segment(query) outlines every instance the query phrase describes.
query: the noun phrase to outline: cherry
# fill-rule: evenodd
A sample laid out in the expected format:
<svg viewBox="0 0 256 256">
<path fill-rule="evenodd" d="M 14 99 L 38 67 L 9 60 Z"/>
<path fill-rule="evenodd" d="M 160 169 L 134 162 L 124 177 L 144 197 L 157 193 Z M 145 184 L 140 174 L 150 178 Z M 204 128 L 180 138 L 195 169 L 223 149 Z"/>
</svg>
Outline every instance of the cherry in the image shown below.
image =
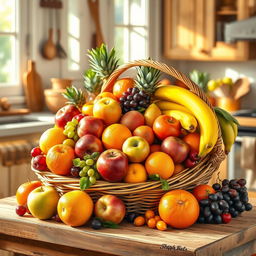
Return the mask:
<svg viewBox="0 0 256 256">
<path fill-rule="evenodd" d="M 229 213 L 225 213 L 221 215 L 223 223 L 225 223 L 225 224 L 230 222 L 232 218 L 231 214 Z"/>
<path fill-rule="evenodd" d="M 190 168 L 194 167 L 197 163 L 197 161 L 194 161 L 189 158 L 188 157 L 185 161 L 185 166 L 186 168 Z"/>
<path fill-rule="evenodd" d="M 32 163 L 34 168 L 38 170 L 43 171 L 47 169 L 46 160 L 45 156 L 41 155 L 37 155 L 39 156 L 34 157 Z"/>
<path fill-rule="evenodd" d="M 55 215 L 51 218 L 57 222 L 62 222 L 62 221 L 59 216 L 58 214 Z"/>
<path fill-rule="evenodd" d="M 31 152 L 31 156 L 34 157 L 35 157 L 42 154 L 42 152 L 40 148 L 41 147 L 36 147 L 32 149 Z"/>
<path fill-rule="evenodd" d="M 16 214 L 20 216 L 22 216 L 27 212 L 27 208 L 25 206 L 19 205 L 21 206 L 17 206 L 16 209 Z"/>
</svg>

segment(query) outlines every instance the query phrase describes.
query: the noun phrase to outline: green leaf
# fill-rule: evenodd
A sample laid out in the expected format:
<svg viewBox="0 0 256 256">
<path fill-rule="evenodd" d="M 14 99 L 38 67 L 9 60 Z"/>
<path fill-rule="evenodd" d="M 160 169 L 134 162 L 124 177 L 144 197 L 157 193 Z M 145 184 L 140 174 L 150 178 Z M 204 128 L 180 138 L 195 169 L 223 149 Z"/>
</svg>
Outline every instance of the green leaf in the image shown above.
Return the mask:
<svg viewBox="0 0 256 256">
<path fill-rule="evenodd" d="M 215 107 L 214 109 L 216 114 L 221 116 L 226 120 L 232 122 L 233 122 L 237 125 L 239 126 L 239 123 L 236 118 L 233 117 L 230 113 L 223 109 L 218 107 Z"/>
<path fill-rule="evenodd" d="M 80 180 L 80 189 L 83 190 L 84 190 L 90 187 L 91 184 L 88 178 L 89 177 L 82 177 Z"/>
<path fill-rule="evenodd" d="M 80 158 L 76 158 L 74 159 L 73 160 L 73 164 L 75 167 L 79 167 L 80 163 Z"/>
<path fill-rule="evenodd" d="M 166 190 L 165 191 L 170 189 L 170 187 L 167 181 L 167 180 L 160 178 L 160 179 L 162 186 L 162 190 Z"/>
<path fill-rule="evenodd" d="M 94 218 L 98 220 L 101 222 L 103 227 L 108 228 L 119 228 L 119 225 L 111 221 L 106 221 L 101 218 L 97 217 Z"/>
<path fill-rule="evenodd" d="M 157 174 L 151 174 L 153 175 L 149 175 L 149 179 L 155 181 L 159 181 L 160 180 L 160 176 Z"/>
</svg>

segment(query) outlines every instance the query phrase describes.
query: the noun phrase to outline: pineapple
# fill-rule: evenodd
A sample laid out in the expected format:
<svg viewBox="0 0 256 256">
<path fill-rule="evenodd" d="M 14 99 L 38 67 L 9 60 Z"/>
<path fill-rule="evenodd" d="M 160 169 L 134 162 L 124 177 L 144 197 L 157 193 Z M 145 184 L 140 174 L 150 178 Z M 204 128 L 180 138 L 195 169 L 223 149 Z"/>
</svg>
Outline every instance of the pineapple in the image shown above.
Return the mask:
<svg viewBox="0 0 256 256">
<path fill-rule="evenodd" d="M 137 76 L 135 80 L 136 86 L 139 90 L 144 92 L 148 94 L 149 95 L 153 95 L 153 94 L 155 91 L 156 90 L 160 75 L 160 71 L 156 69 L 151 67 L 146 67 L 142 66 L 137 68 Z"/>
<path fill-rule="evenodd" d="M 99 48 L 93 49 L 88 51 L 88 54 L 90 66 L 93 72 L 95 72 L 100 78 L 103 82 L 109 77 L 118 66 L 118 60 L 115 55 L 116 53 L 114 48 L 112 48 L 109 52 L 105 44 L 102 44 Z"/>
<path fill-rule="evenodd" d="M 84 78 L 84 86 L 87 91 L 94 94 L 98 94 L 100 92 L 102 84 L 102 81 L 98 75 L 92 69 L 88 69 L 85 73 Z"/>
<path fill-rule="evenodd" d="M 67 88 L 66 87 L 66 92 L 64 93 L 63 94 L 64 97 L 69 100 L 67 103 L 73 105 L 75 105 L 80 111 L 82 107 L 86 102 L 86 97 L 85 93 L 81 90 L 79 88 L 79 91 L 76 87 L 72 86 Z"/>
<path fill-rule="evenodd" d="M 207 86 L 207 84 L 209 80 L 209 73 L 205 72 L 201 72 L 197 70 L 193 70 L 193 71 L 189 73 L 190 79 L 195 83 L 206 93 L 208 91 Z"/>
</svg>

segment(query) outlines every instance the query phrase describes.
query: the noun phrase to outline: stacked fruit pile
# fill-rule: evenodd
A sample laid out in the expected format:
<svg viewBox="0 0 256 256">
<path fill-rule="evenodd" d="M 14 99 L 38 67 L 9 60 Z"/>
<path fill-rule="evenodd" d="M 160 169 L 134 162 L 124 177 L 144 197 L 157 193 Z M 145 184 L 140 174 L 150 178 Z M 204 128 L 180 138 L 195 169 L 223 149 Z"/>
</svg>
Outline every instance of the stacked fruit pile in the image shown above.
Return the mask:
<svg viewBox="0 0 256 256">
<path fill-rule="evenodd" d="M 185 228 L 191 225 L 198 219 L 200 211 L 199 203 L 192 194 L 184 190 L 177 190 L 169 192 L 163 196 L 159 204 L 159 217 L 151 213 L 151 217 L 132 214 L 126 212 L 125 204 L 114 195 L 107 195 L 100 197 L 96 203 L 93 212 L 93 202 L 89 195 L 83 191 L 89 188 L 110 182 L 140 183 L 144 182 L 161 181 L 162 189 L 169 190 L 169 178 L 197 165 L 201 158 L 209 154 L 215 145 L 218 137 L 218 122 L 216 116 L 212 110 L 203 100 L 187 89 L 176 86 L 164 86 L 159 82 L 160 72 L 152 67 L 137 67 L 137 78 L 122 78 L 116 81 L 111 91 L 100 93 L 101 89 L 108 78 L 119 65 L 113 48 L 109 53 L 104 44 L 99 48 L 89 51 L 89 56 L 91 69 L 85 72 L 85 88 L 91 99 L 86 103 L 86 93 L 74 87 L 68 87 L 65 96 L 70 102 L 58 111 L 55 118 L 55 126 L 45 131 L 41 136 L 38 147 L 32 150 L 32 166 L 35 171 L 40 174 L 52 172 L 57 179 L 61 176 L 73 177 L 66 180 L 80 183 L 80 191 L 71 191 L 65 194 L 60 199 L 56 190 L 52 187 L 44 186 L 39 182 L 31 182 L 21 185 L 17 192 L 17 199 L 19 206 L 16 213 L 23 215 L 27 212 L 40 219 L 49 219 L 58 212 L 58 217 L 65 223 L 72 226 L 79 226 L 85 224 L 90 218 L 94 211 L 95 217 L 92 222 L 93 228 L 108 227 L 113 227 L 121 222 L 126 214 L 127 220 L 139 226 L 146 222 L 149 227 L 165 230 L 168 224 L 173 227 L 180 228 Z M 218 108 L 217 117 L 222 119 L 224 124 L 232 130 L 232 140 L 228 132 L 223 139 L 227 153 L 237 133 L 237 122 L 227 113 Z M 98 95 L 92 100 L 92 94 Z M 97 180 L 105 181 L 98 184 Z"/>
</svg>

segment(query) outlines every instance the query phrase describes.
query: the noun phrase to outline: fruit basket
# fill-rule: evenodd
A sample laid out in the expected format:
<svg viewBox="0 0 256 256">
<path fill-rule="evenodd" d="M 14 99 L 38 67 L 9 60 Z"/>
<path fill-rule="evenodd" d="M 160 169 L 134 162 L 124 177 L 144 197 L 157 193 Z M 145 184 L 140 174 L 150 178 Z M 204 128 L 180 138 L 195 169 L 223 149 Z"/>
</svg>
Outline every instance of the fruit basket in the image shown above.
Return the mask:
<svg viewBox="0 0 256 256">
<path fill-rule="evenodd" d="M 223 149 L 223 144 L 221 136 L 221 131 L 214 111 L 203 91 L 185 75 L 174 68 L 162 63 L 151 60 L 140 60 L 136 61 L 130 62 L 119 67 L 112 73 L 102 87 L 100 92 L 111 92 L 114 84 L 120 75 L 130 68 L 143 66 L 146 67 L 150 67 L 159 70 L 164 73 L 171 76 L 185 84 L 192 93 L 196 95 L 206 104 L 210 107 L 213 118 L 216 119 L 217 130 L 212 132 L 216 134 L 216 142 L 212 137 L 213 145 L 205 144 L 205 150 L 210 152 L 204 152 L 200 161 L 198 164 L 191 168 L 187 168 L 180 172 L 172 176 L 166 180 L 171 190 L 176 189 L 183 189 L 188 190 L 192 189 L 199 184 L 206 184 L 212 176 L 213 173 L 218 170 L 220 163 L 224 160 L 225 156 Z M 161 196 L 166 192 L 161 188 L 162 184 L 160 180 L 152 181 L 147 181 L 139 183 L 109 182 L 100 180 L 97 183 L 84 190 L 89 193 L 93 200 L 97 200 L 101 196 L 105 194 L 112 194 L 117 196 L 124 201 L 128 212 L 142 213 L 149 209 L 153 209 L 158 205 Z M 54 186 L 60 194 L 73 190 L 80 190 L 80 186 L 79 179 L 55 174 L 55 173 L 48 171 L 42 171 L 32 167 L 32 169 L 41 181 L 46 185 Z M 209 123 L 205 119 L 205 125 L 202 116 L 199 122 L 200 130 L 204 126 L 208 129 L 214 129 L 214 127 L 209 127 Z M 168 97 L 168 91 L 158 91 L 158 94 L 163 98 Z M 184 96 L 179 95 L 179 99 Z M 183 100 L 186 100 L 185 95 Z"/>
</svg>

